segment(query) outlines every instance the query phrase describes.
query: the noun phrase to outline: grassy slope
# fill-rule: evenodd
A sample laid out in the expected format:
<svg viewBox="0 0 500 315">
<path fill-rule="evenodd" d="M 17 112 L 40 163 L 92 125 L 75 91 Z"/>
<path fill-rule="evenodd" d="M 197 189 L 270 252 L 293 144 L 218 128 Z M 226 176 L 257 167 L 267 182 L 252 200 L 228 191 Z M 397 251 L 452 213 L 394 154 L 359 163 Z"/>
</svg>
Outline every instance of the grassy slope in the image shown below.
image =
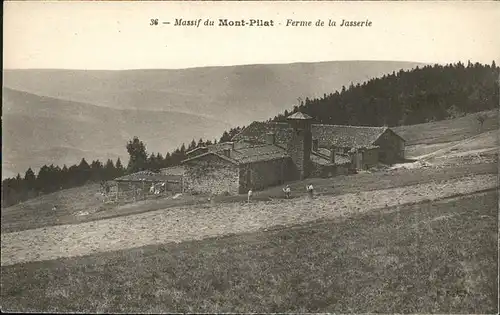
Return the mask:
<svg viewBox="0 0 500 315">
<path fill-rule="evenodd" d="M 409 146 L 421 144 L 428 145 L 450 142 L 463 140 L 477 135 L 483 132 L 499 129 L 499 121 L 498 112 L 497 110 L 481 112 L 487 115 L 487 117 L 481 129 L 479 122 L 477 120 L 477 114 L 469 114 L 463 117 L 458 118 L 421 124 L 396 127 L 393 129 L 406 140 L 406 145 Z"/>
<path fill-rule="evenodd" d="M 134 204 L 119 205 L 103 204 L 101 197 L 95 194 L 100 190 L 97 184 L 65 190 L 42 196 L 8 208 L 2 209 L 1 224 L 2 233 L 17 231 L 55 225 L 77 223 L 162 209 L 183 205 L 207 202 L 207 196 L 192 196 L 186 195 L 179 199 L 163 199 L 142 201 Z M 341 194 L 372 190 L 392 188 L 462 177 L 468 175 L 493 174 L 497 173 L 497 164 L 489 164 L 481 164 L 449 167 L 440 169 L 421 169 L 407 170 L 403 169 L 373 173 L 367 173 L 323 179 L 318 178 L 306 180 L 313 184 L 318 194 Z M 271 198 L 283 198 L 282 187 L 273 187 L 261 192 L 255 192 L 254 200 L 267 200 Z M 305 181 L 289 182 L 294 197 L 305 195 Z M 246 196 L 215 197 L 215 202 L 237 202 L 245 200 Z M 86 216 L 74 215 L 80 211 L 86 211 L 92 213 Z M 57 205 L 57 211 L 51 211 L 52 205 Z"/>
<path fill-rule="evenodd" d="M 495 313 L 497 305 L 497 198 L 495 192 L 484 194 L 477 194 L 463 198 L 383 210 L 337 222 L 320 222 L 298 227 L 200 241 L 154 246 L 90 256 L 2 267 L 2 309 L 9 310 L 116 312 L 329 312 L 439 313 Z"/>
<path fill-rule="evenodd" d="M 482 149 L 498 147 L 498 136 L 499 122 L 498 111 L 486 111 L 481 113 L 488 115 L 482 127 L 477 120 L 477 114 L 470 114 L 459 118 L 422 124 L 406 126 L 402 126 L 394 128 L 406 141 L 405 157 L 412 158 L 430 154 L 435 152 L 441 155 L 449 153 L 448 149 L 458 146 L 455 150 L 464 150 L 468 148 Z M 477 138 L 477 139 L 462 146 L 462 142 Z"/>
</svg>

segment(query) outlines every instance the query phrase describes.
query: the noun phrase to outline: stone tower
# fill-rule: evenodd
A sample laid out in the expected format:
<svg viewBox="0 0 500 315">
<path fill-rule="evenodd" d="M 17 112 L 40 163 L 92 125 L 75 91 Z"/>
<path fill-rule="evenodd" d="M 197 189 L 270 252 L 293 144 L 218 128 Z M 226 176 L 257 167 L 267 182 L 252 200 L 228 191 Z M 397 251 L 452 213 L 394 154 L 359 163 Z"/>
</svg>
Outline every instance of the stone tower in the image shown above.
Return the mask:
<svg viewBox="0 0 500 315">
<path fill-rule="evenodd" d="M 293 131 L 287 146 L 288 155 L 289 154 L 300 179 L 304 179 L 310 175 L 311 165 L 310 157 L 312 146 L 312 138 L 311 125 L 312 117 L 300 112 L 298 112 L 286 117 Z"/>
</svg>

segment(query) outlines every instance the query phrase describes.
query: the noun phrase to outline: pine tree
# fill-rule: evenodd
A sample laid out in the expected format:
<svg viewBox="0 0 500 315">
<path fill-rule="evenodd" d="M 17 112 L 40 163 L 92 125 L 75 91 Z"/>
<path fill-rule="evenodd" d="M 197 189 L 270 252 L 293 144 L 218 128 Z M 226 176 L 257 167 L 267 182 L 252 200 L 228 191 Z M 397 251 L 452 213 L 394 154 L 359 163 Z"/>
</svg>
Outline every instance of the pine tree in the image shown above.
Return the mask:
<svg viewBox="0 0 500 315">
<path fill-rule="evenodd" d="M 125 170 L 122 163 L 120 158 L 118 158 L 115 164 L 115 173 L 114 178 L 122 176 L 125 174 Z"/>
<path fill-rule="evenodd" d="M 226 131 L 224 131 L 222 136 L 221 137 L 219 142 L 227 142 L 231 140 L 229 133 Z"/>
<path fill-rule="evenodd" d="M 93 160 L 90 166 L 91 170 L 90 180 L 93 182 L 98 182 L 104 179 L 104 174 L 103 170 L 104 168 L 102 164 L 99 160 L 95 160 L 94 162 Z"/>
<path fill-rule="evenodd" d="M 86 183 L 90 180 L 91 174 L 91 170 L 90 166 L 86 161 L 83 157 L 80 163 L 77 168 L 77 185 L 82 185 Z"/>
<path fill-rule="evenodd" d="M 203 147 L 204 146 L 204 142 L 202 138 L 200 138 L 198 142 L 197 147 Z"/>
<path fill-rule="evenodd" d="M 171 166 L 172 166 L 172 158 L 170 153 L 168 151 L 167 154 L 165 156 L 164 163 L 164 167 L 167 168 Z"/>
<path fill-rule="evenodd" d="M 46 193 L 50 191 L 49 187 L 50 185 L 50 171 L 48 166 L 47 165 L 43 165 L 40 169 L 37 175 L 36 183 L 37 191 L 38 191 Z"/>
<path fill-rule="evenodd" d="M 25 172 L 24 180 L 26 189 L 29 191 L 37 189 L 36 188 L 36 177 L 31 167 Z"/>
<path fill-rule="evenodd" d="M 164 159 L 162 155 L 163 154 L 157 153 L 156 158 L 157 168 L 158 170 L 164 167 Z"/>
<path fill-rule="evenodd" d="M 127 143 L 126 148 L 129 155 L 129 160 L 127 168 L 127 173 L 133 173 L 144 170 L 146 169 L 148 156 L 147 157 L 146 147 L 144 143 L 140 141 L 138 137 L 134 137 L 132 140 Z"/>
</svg>

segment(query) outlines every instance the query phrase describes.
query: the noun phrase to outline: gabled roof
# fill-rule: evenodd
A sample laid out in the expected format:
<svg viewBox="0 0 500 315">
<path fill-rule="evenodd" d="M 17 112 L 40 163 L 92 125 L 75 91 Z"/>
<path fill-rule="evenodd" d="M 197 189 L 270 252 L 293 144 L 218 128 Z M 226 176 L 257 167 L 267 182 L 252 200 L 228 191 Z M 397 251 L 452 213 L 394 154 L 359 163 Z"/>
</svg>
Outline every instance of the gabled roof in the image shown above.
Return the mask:
<svg viewBox="0 0 500 315">
<path fill-rule="evenodd" d="M 141 171 L 139 172 L 123 176 L 115 179 L 115 181 L 126 182 L 159 182 L 173 180 L 179 180 L 180 176 L 178 175 L 166 175 L 149 171 Z"/>
<path fill-rule="evenodd" d="M 316 164 L 328 166 L 332 165 L 334 164 L 330 162 L 329 158 L 326 157 L 315 152 L 311 152 L 310 158 L 312 162 Z"/>
<path fill-rule="evenodd" d="M 197 151 L 205 151 L 209 149 L 205 146 L 200 146 L 185 152 L 186 155 L 189 155 Z"/>
<path fill-rule="evenodd" d="M 231 151 L 231 158 L 235 159 L 238 163 L 243 164 L 259 162 L 264 161 L 269 161 L 279 159 L 283 159 L 288 157 L 286 150 L 278 146 L 274 145 L 259 145 L 245 148 L 237 149 Z"/>
<path fill-rule="evenodd" d="M 184 175 L 185 171 L 185 169 L 183 166 L 179 165 L 178 166 L 174 166 L 160 169 L 160 174 L 165 175 L 178 175 L 176 176 Z"/>
<path fill-rule="evenodd" d="M 313 139 L 318 139 L 321 146 L 330 146 L 356 148 L 366 148 L 373 147 L 375 141 L 389 128 L 385 127 L 350 126 L 344 125 L 321 125 L 317 124 L 312 126 Z"/>
<path fill-rule="evenodd" d="M 238 165 L 260 162 L 265 161 L 288 158 L 288 156 L 285 149 L 275 145 L 257 145 L 255 146 L 243 147 L 231 150 L 229 158 L 220 152 L 212 151 L 187 159 L 181 162 L 184 163 L 210 155 L 216 156 L 233 164 Z"/>
<path fill-rule="evenodd" d="M 304 113 L 300 112 L 297 112 L 293 114 L 286 117 L 286 119 L 295 120 L 311 120 L 312 118 L 312 117 Z"/>
<path fill-rule="evenodd" d="M 195 160 L 211 155 L 215 156 L 221 159 L 236 165 L 238 165 L 238 162 L 235 160 L 228 157 L 223 154 L 217 152 L 211 151 L 208 152 L 188 158 L 180 162 L 182 163 L 180 164 L 184 164 L 191 161 Z"/>
<path fill-rule="evenodd" d="M 371 148 L 376 146 L 375 142 L 385 131 L 390 129 L 386 127 L 353 126 L 343 125 L 312 124 L 311 129 L 313 139 L 318 139 L 320 146 L 331 146 L 355 148 Z M 239 141 L 244 140 L 251 141 L 255 143 L 265 143 L 265 133 L 275 132 L 275 139 L 276 143 L 284 145 L 288 142 L 291 137 L 293 130 L 288 123 L 272 122 L 267 123 L 261 122 L 253 122 L 233 138 L 233 141 Z M 399 137 L 401 137 L 391 130 L 395 134 Z"/>
<path fill-rule="evenodd" d="M 275 133 L 275 141 L 278 143 L 286 143 L 290 136 L 293 129 L 291 129 L 288 123 L 274 122 L 260 122 L 254 121 L 231 139 L 234 141 L 243 141 L 243 140 L 256 143 L 265 143 L 265 135 L 268 133 Z"/>
<path fill-rule="evenodd" d="M 208 151 L 213 152 L 221 152 L 225 149 L 230 149 L 235 148 L 235 149 L 252 146 L 253 145 L 249 142 L 245 141 L 241 141 L 235 142 L 232 141 L 228 142 L 222 142 L 215 144 L 209 145 L 208 147 Z"/>
</svg>

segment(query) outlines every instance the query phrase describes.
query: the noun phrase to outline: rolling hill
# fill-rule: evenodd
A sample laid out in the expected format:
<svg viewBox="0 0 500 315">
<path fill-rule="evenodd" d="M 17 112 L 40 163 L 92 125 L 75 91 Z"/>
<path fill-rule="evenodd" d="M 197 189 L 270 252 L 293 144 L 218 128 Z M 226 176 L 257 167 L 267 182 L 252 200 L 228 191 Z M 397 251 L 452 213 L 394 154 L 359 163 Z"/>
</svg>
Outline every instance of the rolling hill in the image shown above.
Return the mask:
<svg viewBox="0 0 500 315">
<path fill-rule="evenodd" d="M 121 157 L 126 164 L 127 156 L 124 145 L 132 136 L 139 136 L 146 144 L 149 152 L 165 153 L 194 138 L 213 139 L 230 127 L 246 125 L 254 120 L 265 120 L 297 103 L 297 97 L 316 97 L 339 89 L 344 85 L 354 84 L 402 69 L 410 69 L 422 64 L 409 62 L 369 61 L 329 62 L 194 68 L 175 70 L 126 70 L 120 71 L 98 70 L 94 71 L 41 69 L 4 70 L 3 107 L 4 116 L 3 145 L 3 178 L 25 171 L 30 166 L 36 169 L 44 164 L 75 164 L 83 157 L 89 160 Z"/>
<path fill-rule="evenodd" d="M 88 104 L 40 96 L 10 89 L 3 88 L 3 177 L 25 171 L 29 166 L 36 169 L 41 165 L 53 163 L 57 165 L 78 163 L 81 158 L 106 160 L 108 158 L 115 160 L 119 156 L 125 164 L 127 160 L 126 142 L 134 136 L 138 136 L 147 143 L 148 152 L 160 152 L 164 154 L 184 141 L 197 137 L 212 139 L 230 126 L 226 123 L 197 115 L 168 111 L 156 111 L 106 108 Z"/>
</svg>

